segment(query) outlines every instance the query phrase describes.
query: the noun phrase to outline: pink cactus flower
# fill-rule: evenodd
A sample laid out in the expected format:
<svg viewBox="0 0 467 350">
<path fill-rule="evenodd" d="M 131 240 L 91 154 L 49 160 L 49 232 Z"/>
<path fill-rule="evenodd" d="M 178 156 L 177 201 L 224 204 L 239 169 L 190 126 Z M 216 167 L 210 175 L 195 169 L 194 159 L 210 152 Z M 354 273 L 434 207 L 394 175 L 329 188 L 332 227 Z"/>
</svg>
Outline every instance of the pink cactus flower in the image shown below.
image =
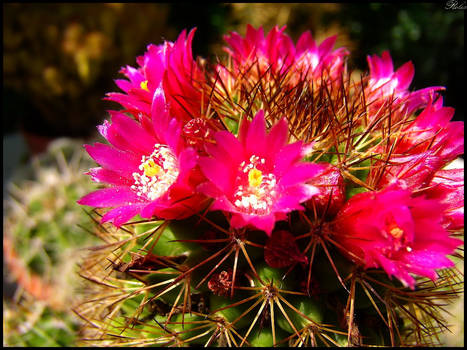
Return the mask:
<svg viewBox="0 0 467 350">
<path fill-rule="evenodd" d="M 196 29 L 194 27 L 187 36 L 185 30 L 180 34 L 176 42 L 168 46 L 167 51 L 167 67 L 163 79 L 163 86 L 169 105 L 171 114 L 177 117 L 177 119 L 187 122 L 191 119 L 200 117 L 202 105 L 201 87 L 204 83 L 205 78 L 199 65 L 194 61 L 192 53 L 192 42 Z"/>
<path fill-rule="evenodd" d="M 443 101 L 440 97 L 436 102 L 432 102 L 406 127 L 402 129 L 399 135 L 394 138 L 394 146 L 391 151 L 391 155 L 387 162 L 380 161 L 376 162 L 370 171 L 369 180 L 376 188 L 380 189 L 393 182 L 403 181 L 408 188 L 415 190 L 428 186 L 436 172 L 463 153 L 464 141 L 464 122 L 450 122 L 454 113 L 454 108 L 442 106 Z"/>
<path fill-rule="evenodd" d="M 414 76 L 414 67 L 411 61 L 405 63 L 394 72 L 393 62 L 388 51 L 383 51 L 381 58 L 376 55 L 371 56 L 367 56 L 367 59 L 370 71 L 370 77 L 367 92 L 369 96 L 368 101 L 375 112 L 381 105 L 385 101 L 393 97 L 396 104 L 401 105 L 404 100 L 404 106 L 409 114 L 415 110 L 426 105 L 431 100 L 436 96 L 436 92 L 445 88 L 441 86 L 430 87 L 412 92 L 407 91 Z"/>
<path fill-rule="evenodd" d="M 251 25 L 247 25 L 247 29 L 245 38 L 241 37 L 238 33 L 234 32 L 224 36 L 225 41 L 231 46 L 223 48 L 232 58 L 237 69 L 249 69 L 253 63 L 257 62 L 260 68 L 260 73 L 263 73 L 271 67 L 273 71 L 285 71 L 292 65 L 294 57 L 294 46 L 291 38 L 282 32 L 286 29 L 286 25 L 281 28 L 275 26 L 265 38 L 263 28 L 255 29 Z"/>
<path fill-rule="evenodd" d="M 337 36 L 330 37 L 325 40 L 318 46 L 312 37 L 311 32 L 305 32 L 299 39 L 295 48 L 291 38 L 284 33 L 286 26 L 281 27 L 275 26 L 265 38 L 264 32 L 262 27 L 255 29 L 249 24 L 244 38 L 237 33 L 233 32 L 223 38 L 231 46 L 224 49 L 231 56 L 235 65 L 239 68 L 250 69 L 252 63 L 258 62 L 260 73 L 264 73 L 268 70 L 282 74 L 293 68 L 300 73 L 312 78 L 319 78 L 323 71 L 334 76 L 342 71 L 344 62 L 342 58 L 349 53 L 346 49 L 342 48 L 332 51 Z"/>
<path fill-rule="evenodd" d="M 413 289 L 415 285 L 415 280 L 410 274 L 424 276 L 433 280 L 437 278 L 436 269 L 447 268 L 455 264 L 445 256 L 453 253 L 463 241 L 449 236 L 449 234 L 442 225 L 444 211 L 446 206 L 437 200 L 428 199 L 423 196 L 414 197 L 410 191 L 402 188 L 395 184 L 382 191 L 361 193 L 354 196 L 347 202 L 337 215 L 331 227 L 336 239 L 343 248 L 343 252 L 356 262 L 362 264 L 367 268 L 383 268 L 389 276 L 393 276 L 400 280 L 404 285 Z"/>
<path fill-rule="evenodd" d="M 332 50 L 338 36 L 332 36 L 326 39 L 318 46 L 314 40 L 310 31 L 307 31 L 301 35 L 297 42 L 295 56 L 295 65 L 299 72 L 304 72 L 309 76 L 316 78 L 320 78 L 323 73 L 328 74 L 334 78 L 335 78 L 341 74 L 344 68 L 344 57 L 350 53 L 346 48 L 340 48 L 336 50 Z"/>
<path fill-rule="evenodd" d="M 187 36 L 185 30 L 181 33 L 175 43 L 166 41 L 160 45 L 149 44 L 144 55 L 137 57 L 138 68 L 127 66 L 122 68 L 120 72 L 125 75 L 127 79 L 115 79 L 116 84 L 125 93 L 110 92 L 105 99 L 119 103 L 127 110 L 142 121 L 142 116 L 149 116 L 151 112 L 151 107 L 156 90 L 162 86 L 164 90 L 171 109 L 171 114 L 181 120 L 187 120 L 199 116 L 201 99 L 199 90 L 194 83 L 203 81 L 200 69 L 193 59 L 191 45 L 195 30 L 194 28 Z"/>
<path fill-rule="evenodd" d="M 454 122 L 450 122 L 454 114 L 454 109 L 449 107 L 442 107 L 443 99 L 439 98 L 436 102 L 430 102 L 428 106 L 419 114 L 415 120 L 402 131 L 403 136 L 394 149 L 394 153 L 405 154 L 415 154 L 424 152 L 429 148 L 446 163 L 451 161 L 463 153 L 464 139 L 464 122 L 460 121 Z"/>
<path fill-rule="evenodd" d="M 304 210 L 300 204 L 309 199 L 320 191 L 316 187 L 305 183 L 317 174 L 322 166 L 316 164 L 299 162 L 303 157 L 307 147 L 300 141 L 287 145 L 288 128 L 286 120 L 282 119 L 267 134 L 264 113 L 261 109 L 252 121 L 242 120 L 237 138 L 228 131 L 220 131 L 215 134 L 216 144 L 206 148 L 211 157 L 201 157 L 199 163 L 202 171 L 209 181 L 199 186 L 198 190 L 215 199 L 210 210 L 222 210 L 232 214 L 230 224 L 234 229 L 251 225 L 263 231 L 270 235 L 276 221 L 285 219 L 287 213 L 293 210 Z"/>
<path fill-rule="evenodd" d="M 120 226 L 138 214 L 145 218 L 157 217 L 167 219 L 178 219 L 187 217 L 200 210 L 204 197 L 195 191 L 201 177 L 196 171 L 197 153 L 191 148 L 186 146 L 180 136 L 181 132 L 180 124 L 174 118 L 170 118 L 166 108 L 165 98 L 161 89 L 157 89 L 152 107 L 153 130 L 149 131 L 136 121 L 120 112 L 111 112 L 112 123 L 106 121 L 98 128 L 102 135 L 109 141 L 111 145 L 99 143 L 84 146 L 90 155 L 101 167 L 91 169 L 88 174 L 97 182 L 110 184 L 108 188 L 100 189 L 82 197 L 77 203 L 97 207 L 114 207 L 102 217 L 102 222 L 113 222 L 115 226 Z"/>
<path fill-rule="evenodd" d="M 448 170 L 441 170 L 436 173 L 428 188 L 422 192 L 427 198 L 437 200 L 441 203 L 448 205 L 444 213 L 443 226 L 449 230 L 458 230 L 464 228 L 464 169 L 450 169 Z"/>
<path fill-rule="evenodd" d="M 428 151 L 423 153 L 405 156 L 393 156 L 387 161 L 379 161 L 375 162 L 370 170 L 368 177 L 367 182 L 371 184 L 377 189 L 382 189 L 394 183 L 399 182 L 403 183 L 408 189 L 415 190 L 428 186 L 437 171 L 442 168 L 445 164 L 441 158 Z"/>
<path fill-rule="evenodd" d="M 150 115 L 152 102 L 156 89 L 160 87 L 166 68 L 166 52 L 172 43 L 166 42 L 161 45 L 155 45 L 151 44 L 147 46 L 147 50 L 143 56 L 139 56 L 136 60 L 139 66 L 138 68 L 127 66 L 122 68 L 119 72 L 125 75 L 128 80 L 124 79 L 116 79 L 115 82 L 124 93 L 111 92 L 106 94 L 106 99 L 121 104 L 126 110 L 139 117 L 142 114 L 146 116 Z"/>
</svg>

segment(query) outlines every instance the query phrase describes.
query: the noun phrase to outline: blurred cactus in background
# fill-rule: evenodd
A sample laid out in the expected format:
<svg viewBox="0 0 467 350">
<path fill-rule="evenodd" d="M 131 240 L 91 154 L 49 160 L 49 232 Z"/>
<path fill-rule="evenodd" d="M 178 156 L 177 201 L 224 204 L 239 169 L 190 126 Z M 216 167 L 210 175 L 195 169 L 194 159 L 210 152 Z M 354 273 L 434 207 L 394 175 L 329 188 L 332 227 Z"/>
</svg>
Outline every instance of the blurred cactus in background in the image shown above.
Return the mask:
<svg viewBox="0 0 467 350">
<path fill-rule="evenodd" d="M 15 300 L 4 299 L 4 345 L 13 346 L 72 346 L 78 324 L 76 318 L 70 311 L 69 304 L 76 299 L 82 284 L 77 274 L 77 264 L 83 254 L 83 248 L 95 243 L 95 238 L 87 232 L 91 230 L 93 222 L 83 209 L 75 205 L 75 200 L 94 187 L 83 179 L 83 173 L 91 166 L 91 160 L 81 150 L 81 142 L 67 139 L 59 139 L 50 144 L 47 152 L 33 158 L 29 164 L 18 169 L 8 186 L 9 196 L 4 203 L 4 234 L 3 238 L 4 260 L 8 278 L 14 281 L 17 286 Z"/>
<path fill-rule="evenodd" d="M 147 51 L 136 59 L 137 67 L 125 66 L 121 71 L 125 78 L 115 80 L 121 91 L 108 93 L 106 97 L 124 109 L 109 111 L 111 118 L 97 128 L 108 143 L 85 145 L 87 152 L 101 166 L 90 169 L 89 176 L 103 187 L 80 198 L 77 203 L 93 207 L 93 217 L 102 224 L 92 232 L 103 240 L 82 260 L 80 274 L 90 283 L 74 310 L 85 323 L 80 336 L 84 346 L 180 346 L 185 345 L 248 346 L 381 346 L 439 345 L 446 329 L 445 306 L 453 303 L 463 290 L 463 275 L 453 261 L 463 262 L 463 170 L 452 164 L 463 152 L 463 122 L 453 122 L 454 108 L 443 106 L 442 85 L 409 90 L 415 71 L 410 61 L 395 69 L 389 52 L 367 57 L 369 72 L 355 77 L 347 66 L 348 49 L 335 47 L 335 35 L 319 43 L 307 31 L 295 42 L 277 25 L 268 32 L 248 25 L 244 36 L 233 31 L 224 37 L 226 54 L 213 62 L 193 57 L 191 46 L 195 31 L 183 31 L 176 41 L 148 46 Z"/>
</svg>

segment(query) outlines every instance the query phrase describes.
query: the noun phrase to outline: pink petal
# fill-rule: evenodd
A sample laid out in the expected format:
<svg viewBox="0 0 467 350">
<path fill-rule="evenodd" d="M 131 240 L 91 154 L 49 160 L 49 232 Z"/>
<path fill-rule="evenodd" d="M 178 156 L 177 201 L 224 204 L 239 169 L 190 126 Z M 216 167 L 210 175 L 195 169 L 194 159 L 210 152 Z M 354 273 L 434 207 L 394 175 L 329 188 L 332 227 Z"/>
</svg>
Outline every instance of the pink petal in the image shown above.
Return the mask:
<svg viewBox="0 0 467 350">
<path fill-rule="evenodd" d="M 414 290 L 415 282 L 414 278 L 410 276 L 407 272 L 402 269 L 394 262 L 388 259 L 381 254 L 377 253 L 373 255 L 377 260 L 381 266 L 389 276 L 393 276 L 399 279 L 404 285 L 408 286 Z"/>
<path fill-rule="evenodd" d="M 300 37 L 297 42 L 296 47 L 296 52 L 297 56 L 300 56 L 303 52 L 308 50 L 312 52 L 316 51 L 316 46 L 315 42 L 312 37 L 312 35 L 310 31 L 305 31 Z"/>
<path fill-rule="evenodd" d="M 123 224 L 127 222 L 136 215 L 140 213 L 145 204 L 132 204 L 125 206 L 121 206 L 117 208 L 111 210 L 104 215 L 101 220 L 102 223 L 108 222 L 112 222 L 116 227 L 120 227 Z"/>
<path fill-rule="evenodd" d="M 134 153 L 138 153 L 138 150 L 131 144 L 126 141 L 116 130 L 108 120 L 104 120 L 103 124 L 98 126 L 98 130 L 103 137 L 111 144 L 120 150 L 124 151 L 128 151 Z M 115 111 L 107 111 L 111 114 Z"/>
<path fill-rule="evenodd" d="M 419 267 L 417 274 L 422 270 L 428 271 L 423 275 L 430 274 L 430 270 L 436 269 L 447 268 L 454 266 L 453 262 L 442 254 L 435 252 L 431 251 L 424 249 L 426 250 L 420 251 L 414 250 L 411 252 L 403 255 L 402 260 L 412 267 Z M 434 271 L 431 272 L 434 273 Z"/>
<path fill-rule="evenodd" d="M 150 114 L 150 105 L 144 101 L 138 100 L 135 97 L 120 93 L 107 93 L 104 100 L 108 100 L 116 102 L 120 104 L 126 108 L 140 112 L 146 114 Z"/>
<path fill-rule="evenodd" d="M 266 126 L 264 116 L 264 110 L 259 110 L 256 114 L 253 120 L 250 125 L 247 135 L 246 144 L 245 142 L 246 149 L 249 154 L 263 155 L 265 153 L 266 141 Z"/>
<path fill-rule="evenodd" d="M 233 164 L 240 164 L 245 157 L 243 145 L 239 141 L 233 134 L 227 131 L 218 131 L 214 136 L 217 144 L 222 151 L 231 159 Z"/>
<path fill-rule="evenodd" d="M 199 159 L 199 164 L 202 171 L 205 176 L 218 188 L 223 192 L 227 194 L 231 192 L 234 184 L 234 179 L 230 170 L 222 163 L 213 158 L 203 157 Z"/>
<path fill-rule="evenodd" d="M 128 92 L 133 86 L 128 80 L 120 79 L 116 79 L 115 82 L 118 87 L 125 92 L 128 93 Z"/>
<path fill-rule="evenodd" d="M 266 232 L 268 236 L 270 236 L 275 225 L 275 217 L 272 213 L 268 215 L 251 215 L 250 214 L 249 223 L 257 228 Z"/>
<path fill-rule="evenodd" d="M 313 179 L 323 168 L 323 166 L 318 164 L 307 162 L 309 163 L 301 163 L 289 168 L 287 172 L 280 178 L 278 184 L 284 188 L 298 184 L 306 182 Z"/>
<path fill-rule="evenodd" d="M 382 77 L 388 77 L 392 75 L 394 71 L 392 59 L 389 53 L 389 51 L 385 51 L 382 53 L 381 60 L 381 66 L 380 64 L 381 73 Z"/>
<path fill-rule="evenodd" d="M 398 81 L 398 90 L 407 90 L 414 77 L 414 67 L 411 61 L 404 63 L 396 72 L 395 75 L 397 77 Z"/>
<path fill-rule="evenodd" d="M 85 174 L 91 176 L 92 180 L 99 183 L 106 183 L 119 186 L 131 186 L 133 183 L 133 181 L 129 179 L 118 174 L 118 173 L 108 169 L 97 167 L 96 168 L 92 168 Z"/>
<path fill-rule="evenodd" d="M 300 204 L 310 199 L 313 195 L 319 194 L 319 189 L 313 186 L 309 185 L 302 184 L 287 188 L 287 189 L 282 192 L 279 199 L 274 203 L 273 210 L 280 212 L 289 212 L 293 210 L 302 210 L 304 209 Z"/>
<path fill-rule="evenodd" d="M 299 161 L 302 157 L 302 147 L 303 143 L 300 141 L 290 144 L 288 144 L 281 149 L 275 156 L 274 173 L 276 177 L 281 178 L 289 169 L 295 162 Z"/>
<path fill-rule="evenodd" d="M 77 201 L 78 204 L 91 206 L 96 207 L 111 207 L 125 204 L 129 204 L 133 203 L 140 202 L 140 198 L 128 187 L 111 187 L 97 190 L 86 195 Z"/>
<path fill-rule="evenodd" d="M 218 198 L 223 196 L 223 192 L 218 188 L 213 183 L 208 181 L 201 184 L 196 187 L 196 190 L 200 193 L 212 198 Z"/>
<path fill-rule="evenodd" d="M 275 154 L 286 144 L 288 136 L 288 124 L 286 119 L 282 118 L 281 120 L 272 127 L 267 138 L 267 142 L 268 152 L 271 154 Z"/>
<path fill-rule="evenodd" d="M 195 167 L 198 161 L 198 155 L 194 149 L 192 148 L 186 148 L 178 155 L 179 169 L 180 175 L 179 175 L 181 178 L 187 175 L 189 171 Z"/>
<path fill-rule="evenodd" d="M 336 35 L 329 37 L 322 42 L 319 46 L 320 58 L 321 58 L 329 54 L 331 51 L 337 39 L 337 35 Z"/>
<path fill-rule="evenodd" d="M 137 122 L 130 118 L 120 113 L 114 113 L 112 116 L 112 121 L 114 126 L 119 134 L 134 145 L 134 147 L 138 148 L 142 154 L 148 155 L 152 153 L 156 140 L 143 129 Z"/>
<path fill-rule="evenodd" d="M 108 145 L 100 143 L 95 143 L 94 146 L 88 145 L 84 146 L 91 157 L 98 163 L 103 167 L 116 172 L 127 178 L 131 178 L 133 172 L 137 171 L 140 164 L 140 160 L 133 155 L 127 152 L 123 152 L 116 149 Z"/>
</svg>

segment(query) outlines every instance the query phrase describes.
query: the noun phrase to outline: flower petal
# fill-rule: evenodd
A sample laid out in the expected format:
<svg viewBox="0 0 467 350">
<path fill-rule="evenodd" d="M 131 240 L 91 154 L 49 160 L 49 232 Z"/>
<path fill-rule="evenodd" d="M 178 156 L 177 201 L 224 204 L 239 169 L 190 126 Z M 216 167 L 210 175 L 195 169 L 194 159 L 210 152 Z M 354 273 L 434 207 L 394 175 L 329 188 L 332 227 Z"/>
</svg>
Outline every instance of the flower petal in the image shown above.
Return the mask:
<svg viewBox="0 0 467 350">
<path fill-rule="evenodd" d="M 263 155 L 265 154 L 266 138 L 266 127 L 263 110 L 259 110 L 256 114 L 248 129 L 247 137 L 245 145 L 246 151 L 250 154 Z"/>
<path fill-rule="evenodd" d="M 91 157 L 98 163 L 103 167 L 116 172 L 127 178 L 132 178 L 132 173 L 137 170 L 140 164 L 140 160 L 135 156 L 127 152 L 120 151 L 108 145 L 100 143 L 96 143 L 93 145 L 86 145 L 84 146 Z"/>
<path fill-rule="evenodd" d="M 91 206 L 96 207 L 111 207 L 120 205 L 140 202 L 140 198 L 128 187 L 111 187 L 97 190 L 86 195 L 77 201 L 78 204 Z"/>
<path fill-rule="evenodd" d="M 279 122 L 272 127 L 267 138 L 267 142 L 268 152 L 271 154 L 276 154 L 286 144 L 288 135 L 288 126 L 286 118 L 282 118 Z"/>
<path fill-rule="evenodd" d="M 292 164 L 296 162 L 302 158 L 302 149 L 303 143 L 300 141 L 290 144 L 288 144 L 281 149 L 275 156 L 274 165 L 274 172 L 277 178 L 281 178 L 289 169 Z"/>
<path fill-rule="evenodd" d="M 315 187 L 310 185 L 302 184 L 290 187 L 283 191 L 279 199 L 274 203 L 273 210 L 280 212 L 289 212 L 293 210 L 303 210 L 304 208 L 300 204 L 310 199 L 314 195 L 319 194 L 319 189 Z"/>
<path fill-rule="evenodd" d="M 136 215 L 140 213 L 145 204 L 129 204 L 131 205 L 121 206 L 111 210 L 104 215 L 101 220 L 102 223 L 108 222 L 112 222 L 116 227 L 120 227 L 123 224 L 127 222 Z"/>
<path fill-rule="evenodd" d="M 136 121 L 125 115 L 117 112 L 112 114 L 112 123 L 115 128 L 120 135 L 130 143 L 134 144 L 134 147 L 138 148 L 141 153 L 146 155 L 151 154 L 154 149 L 154 145 L 158 142 L 142 128 Z"/>
<path fill-rule="evenodd" d="M 199 164 L 202 171 L 205 176 L 217 187 L 225 194 L 230 194 L 231 191 L 232 193 L 234 180 L 232 172 L 226 166 L 224 163 L 220 162 L 213 158 L 203 157 L 199 159 Z"/>
<path fill-rule="evenodd" d="M 284 188 L 298 184 L 306 182 L 313 179 L 323 168 L 323 166 L 319 164 L 307 162 L 308 163 L 302 163 L 289 168 L 287 172 L 280 178 L 278 184 Z"/>
<path fill-rule="evenodd" d="M 133 181 L 127 178 L 122 176 L 116 172 L 105 168 L 95 167 L 97 168 L 92 168 L 85 174 L 90 175 L 93 181 L 100 183 L 106 183 L 119 186 L 131 186 L 133 183 Z"/>
</svg>

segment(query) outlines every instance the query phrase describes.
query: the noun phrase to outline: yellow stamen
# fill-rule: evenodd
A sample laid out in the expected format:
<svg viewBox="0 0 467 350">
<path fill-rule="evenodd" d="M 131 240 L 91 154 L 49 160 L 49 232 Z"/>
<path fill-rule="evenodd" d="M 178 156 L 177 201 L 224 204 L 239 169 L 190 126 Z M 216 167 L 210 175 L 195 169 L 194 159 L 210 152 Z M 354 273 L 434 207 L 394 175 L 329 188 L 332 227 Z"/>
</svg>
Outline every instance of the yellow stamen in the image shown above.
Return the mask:
<svg viewBox="0 0 467 350">
<path fill-rule="evenodd" d="M 148 161 L 143 164 L 144 172 L 145 175 L 149 177 L 152 177 L 156 175 L 162 170 L 160 166 L 154 163 L 153 159 L 149 159 Z"/>
<path fill-rule="evenodd" d="M 395 227 L 390 230 L 390 234 L 395 238 L 398 239 L 403 235 L 404 231 L 398 227 Z"/>
<path fill-rule="evenodd" d="M 146 81 L 142 81 L 140 84 L 141 89 L 145 90 L 149 92 L 148 85 L 148 80 L 144 80 Z"/>
<path fill-rule="evenodd" d="M 257 187 L 261 185 L 263 176 L 261 171 L 255 168 L 254 168 L 249 171 L 248 176 L 249 185 L 253 187 Z"/>
</svg>

